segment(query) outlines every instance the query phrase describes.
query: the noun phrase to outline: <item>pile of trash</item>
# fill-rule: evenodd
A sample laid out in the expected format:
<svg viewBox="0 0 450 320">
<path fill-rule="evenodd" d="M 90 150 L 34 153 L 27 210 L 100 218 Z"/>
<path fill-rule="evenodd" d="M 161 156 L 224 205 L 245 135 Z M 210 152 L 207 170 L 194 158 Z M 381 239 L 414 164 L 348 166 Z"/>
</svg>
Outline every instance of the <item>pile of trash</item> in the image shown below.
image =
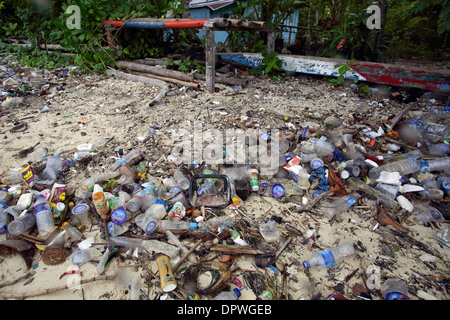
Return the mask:
<svg viewBox="0 0 450 320">
<path fill-rule="evenodd" d="M 240 296 L 239 285 L 232 291 L 221 291 L 232 283 L 239 283 L 239 279 L 233 278 L 228 263 L 240 255 L 252 255 L 258 267 L 270 267 L 286 277 L 292 271 L 277 265 L 277 258 L 288 245 L 290 237 L 300 237 L 305 245 L 308 241 L 308 230 L 300 230 L 290 225 L 283 226 L 289 236 L 280 232 L 279 226 L 285 221 L 276 213 L 264 223 L 254 224 L 239 208 L 250 196 L 269 197 L 294 205 L 293 213 L 308 212 L 331 221 L 366 197 L 376 201 L 376 219 L 382 225 L 388 225 L 406 235 L 409 229 L 401 223 L 409 213 L 424 226 L 449 221 L 448 202 L 450 179 L 449 126 L 422 119 L 391 125 L 381 125 L 375 130 L 329 126 L 324 131 L 302 130 L 296 135 L 274 140 L 269 135 L 261 136 L 260 144 L 270 148 L 278 163 L 273 174 L 261 176 L 263 162 L 208 165 L 209 158 L 201 163 L 182 164 L 174 155 L 149 167 L 149 156 L 137 149 L 115 148 L 116 159 L 105 172 L 90 175 L 79 184 L 63 183 L 70 168 L 81 168 L 108 151 L 110 141 L 104 139 L 78 146 L 75 153 L 49 155 L 44 147 L 27 150 L 28 166 L 20 170 L 10 170 L 4 173 L 2 180 L 0 219 L 2 233 L 8 236 L 0 245 L 24 255 L 24 260 L 32 243 L 43 252 L 43 262 L 50 265 L 62 263 L 68 259 L 76 266 L 96 262 L 98 274 L 102 274 L 118 253 L 131 250 L 135 257 L 145 252 L 153 255 L 160 268 L 160 295 L 177 299 L 180 295 L 167 296 L 178 287 L 199 282 L 195 277 L 206 270 L 214 270 L 217 274 L 208 286 L 181 291 L 193 299 L 236 299 Z M 354 256 L 358 244 L 346 243 L 316 253 L 302 263 L 306 273 L 315 268 L 327 268 Z M 408 299 L 408 291 L 404 281 L 390 278 L 383 288 L 382 299 Z M 260 299 L 281 299 L 281 294 L 270 289 L 261 278 L 254 289 Z M 82 234 L 94 225 L 99 225 L 102 240 L 100 254 L 92 237 L 87 238 Z M 436 235 L 436 241 L 449 248 L 448 224 L 443 223 Z M 131 297 L 138 300 L 141 295 L 139 281 L 131 278 Z M 447 108 L 431 114 L 448 119 Z M 183 263 L 188 263 L 182 275 L 173 275 Z M 212 253 L 218 254 L 220 259 L 213 262 L 205 257 Z M 239 211 L 241 218 L 227 214 L 228 210 Z M 193 238 L 199 240 L 194 245 L 190 242 Z M 227 155 L 227 147 L 220 150 Z"/>
<path fill-rule="evenodd" d="M 240 299 L 285 300 L 298 299 L 293 284 L 307 279 L 310 284 L 308 299 L 362 299 L 366 300 L 433 299 L 425 288 L 435 286 L 442 296 L 449 297 L 449 239 L 450 131 L 448 107 L 432 102 L 420 117 L 411 118 L 411 104 L 396 114 L 369 119 L 354 112 L 351 121 L 343 122 L 333 115 L 323 118 L 311 116 L 304 121 L 286 116 L 281 121 L 286 125 L 278 130 L 261 130 L 265 126 L 262 107 L 238 119 L 261 118 L 261 127 L 251 127 L 236 120 L 220 109 L 216 130 L 202 132 L 202 123 L 194 123 L 194 133 L 177 129 L 172 131 L 174 140 L 170 151 L 159 143 L 161 127 L 149 130 L 148 135 L 135 144 L 123 144 L 112 137 L 91 141 L 49 154 L 49 146 L 34 146 L 20 151 L 20 159 L 26 159 L 27 165 L 3 171 L 0 189 L 0 256 L 19 254 L 29 270 L 39 270 L 40 260 L 46 267 L 64 265 L 68 268 L 59 278 L 77 276 L 74 286 L 95 281 L 114 281 L 125 285 L 129 299 L 180 300 L 227 300 Z M 351 217 L 346 230 L 344 214 L 353 210 L 371 224 L 371 232 L 382 235 L 382 256 L 375 256 L 368 248 L 373 239 L 351 241 L 345 236 L 333 246 L 322 247 L 317 230 L 325 227 L 332 232 L 355 232 Z M 420 291 L 404 278 L 387 276 L 386 272 L 396 263 L 394 251 L 407 247 L 434 273 L 433 278 L 413 270 L 409 277 L 427 279 Z M 431 246 L 417 239 L 416 223 L 433 231 L 436 246 Z M 0 293 L 3 298 L 21 299 L 48 294 L 51 290 L 22 293 L 8 293 L 4 288 Z M 315 287 L 318 276 L 335 280 L 339 283 L 323 292 Z M 12 91 L 14 77 L 4 84 L 5 92 L 18 95 L 19 91 Z M 94 277 L 86 279 L 87 268 L 95 266 Z M 199 146 L 194 139 L 200 133 L 204 137 Z M 342 277 L 339 273 L 352 267 L 348 276 Z M 247 205 L 258 200 L 262 208 Z M 220 135 L 231 128 L 232 135 Z M 2 102 L 13 103 L 10 96 Z M 196 157 L 199 148 L 203 157 Z M 129 272 L 133 267 L 141 272 Z M 155 261 L 158 270 L 151 268 Z"/>
</svg>

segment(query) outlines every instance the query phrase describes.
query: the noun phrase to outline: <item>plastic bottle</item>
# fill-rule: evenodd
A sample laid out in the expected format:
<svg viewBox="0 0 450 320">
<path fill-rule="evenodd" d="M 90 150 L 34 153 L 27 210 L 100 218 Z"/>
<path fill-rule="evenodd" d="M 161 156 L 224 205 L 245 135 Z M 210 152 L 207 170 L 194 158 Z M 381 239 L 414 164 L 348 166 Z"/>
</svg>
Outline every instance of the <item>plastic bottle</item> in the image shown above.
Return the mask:
<svg viewBox="0 0 450 320">
<path fill-rule="evenodd" d="M 48 153 L 48 148 L 39 148 L 27 155 L 27 161 L 35 162 L 44 161 L 48 158 L 46 158 L 47 151 Z"/>
<path fill-rule="evenodd" d="M 62 161 L 59 152 L 51 157 L 47 160 L 46 167 L 42 173 L 43 177 L 43 178 L 47 179 L 45 182 L 45 183 L 50 184 L 46 182 L 54 182 L 58 176 L 59 172 L 59 171 L 62 167 L 63 163 Z M 40 183 L 44 183 L 44 181 L 41 180 Z"/>
<path fill-rule="evenodd" d="M 9 219 L 7 212 L 4 210 L 5 209 L 0 207 L 0 234 L 4 234 L 8 232 L 7 229 L 8 221 L 8 217 Z"/>
<path fill-rule="evenodd" d="M 339 246 L 323 250 L 319 252 L 314 253 L 308 260 L 303 261 L 303 265 L 305 269 L 316 268 L 325 268 L 336 264 L 344 259 L 352 257 L 355 253 L 355 251 L 352 243 L 344 243 Z"/>
<path fill-rule="evenodd" d="M 367 194 L 376 198 L 391 209 L 398 209 L 399 204 L 393 200 L 392 196 L 386 192 L 386 191 L 374 188 L 368 185 L 361 180 L 357 178 L 349 178 L 346 183 L 347 187 L 354 191 L 359 191 Z"/>
<path fill-rule="evenodd" d="M 147 165 L 146 161 L 141 161 L 136 168 L 136 172 L 138 177 L 141 178 L 145 178 L 147 171 Z"/>
<path fill-rule="evenodd" d="M 240 201 L 239 198 L 236 193 L 235 187 L 233 182 L 230 182 L 230 197 L 232 201 L 233 204 L 239 204 Z"/>
<path fill-rule="evenodd" d="M 356 193 L 352 193 L 345 196 L 339 198 L 331 203 L 330 206 L 323 210 L 322 211 L 325 217 L 326 217 L 330 220 L 337 214 L 341 213 L 346 211 L 357 202 L 360 197 L 360 195 Z"/>
<path fill-rule="evenodd" d="M 424 120 L 412 120 L 409 124 L 421 131 L 424 132 L 435 135 L 442 137 L 440 138 L 445 138 L 450 136 L 450 126 L 445 125 L 432 122 L 428 122 Z"/>
<path fill-rule="evenodd" d="M 441 171 L 445 172 L 449 172 L 450 168 L 450 157 L 442 157 L 444 158 L 439 158 L 430 160 L 425 163 L 429 166 L 425 166 L 425 172 L 441 172 Z"/>
<path fill-rule="evenodd" d="M 128 231 L 130 226 L 130 224 L 129 222 L 119 225 L 111 221 L 109 223 L 108 221 L 107 227 L 108 231 L 111 236 L 118 236 Z"/>
<path fill-rule="evenodd" d="M 257 191 L 259 190 L 258 177 L 258 170 L 256 169 L 250 169 L 249 173 L 250 177 L 250 184 L 252 188 L 253 191 Z"/>
<path fill-rule="evenodd" d="M 134 275 L 131 279 L 130 290 L 130 300 L 140 300 L 140 284 L 139 277 L 135 276 Z"/>
<path fill-rule="evenodd" d="M 126 203 L 126 209 L 131 212 L 134 213 L 138 211 L 141 208 L 142 204 L 142 200 L 145 195 L 145 192 L 146 191 L 142 190 L 138 192 Z"/>
<path fill-rule="evenodd" d="M 79 266 L 89 261 L 94 257 L 94 253 L 92 249 L 90 248 L 88 248 L 86 249 L 74 252 L 71 259 L 72 263 Z"/>
<path fill-rule="evenodd" d="M 38 230 L 39 235 L 43 236 L 50 233 L 54 231 L 54 221 L 50 205 L 42 193 L 36 196 L 36 200 L 34 204 L 34 214 L 36 219 L 36 223 Z"/>
<path fill-rule="evenodd" d="M 157 228 L 157 231 L 161 233 L 165 233 L 166 230 L 169 230 L 174 233 L 180 233 L 187 230 L 192 229 L 196 229 L 198 226 L 198 224 L 194 222 L 183 221 L 169 220 L 161 220 Z"/>
<path fill-rule="evenodd" d="M 36 224 L 36 218 L 33 214 L 27 213 L 25 213 L 18 218 L 8 224 L 8 233 L 9 233 L 16 236 L 20 234 L 26 230 L 32 227 Z"/>
<path fill-rule="evenodd" d="M 404 159 L 397 161 L 382 165 L 378 167 L 375 167 L 369 170 L 368 175 L 371 181 L 375 181 L 379 178 L 381 171 L 394 172 L 399 172 L 401 176 L 411 174 L 422 170 L 422 161 L 414 159 Z"/>
<path fill-rule="evenodd" d="M 148 251 L 153 251 L 153 252 L 165 254 L 171 258 L 175 258 L 179 253 L 180 249 L 177 247 L 162 241 L 154 240 L 149 240 L 133 239 L 125 237 L 119 237 L 111 236 L 109 239 L 112 243 L 121 246 L 131 248 L 139 248 L 144 249 Z"/>
<path fill-rule="evenodd" d="M 102 274 L 104 270 L 105 266 L 105 265 L 110 254 L 110 252 L 109 248 L 106 248 L 105 252 L 103 253 L 102 257 L 99 262 L 96 269 L 97 273 L 98 274 Z"/>
<path fill-rule="evenodd" d="M 2 179 L 2 183 L 8 185 L 10 185 L 19 184 L 23 182 L 23 177 L 20 171 L 8 170 L 5 174 Z"/>
<path fill-rule="evenodd" d="M 223 291 L 213 298 L 212 300 L 238 300 L 241 295 L 241 293 L 239 289 L 236 288 L 231 291 Z"/>
<path fill-rule="evenodd" d="M 449 120 L 450 118 L 450 106 L 447 106 L 441 107 L 435 106 L 429 113 L 429 119 L 434 121 L 436 119 L 442 119 Z"/>
<path fill-rule="evenodd" d="M 429 149 L 430 155 L 437 156 L 446 156 L 450 154 L 450 146 L 446 144 L 442 143 L 438 143 L 436 144 L 431 144 L 429 147 Z"/>
<path fill-rule="evenodd" d="M 7 191 L 3 190 L 0 190 L 0 204 L 4 204 L 8 203 L 11 199 L 12 198 L 12 194 Z"/>
<path fill-rule="evenodd" d="M 173 176 L 179 186 L 184 190 L 188 190 L 190 185 L 190 181 L 185 177 L 181 171 L 176 171 Z"/>
<path fill-rule="evenodd" d="M 71 225 L 67 222 L 64 222 L 61 227 L 65 230 L 70 239 L 76 242 L 78 242 L 82 240 L 83 238 L 83 236 L 81 232 L 75 227 Z"/>
<path fill-rule="evenodd" d="M 112 179 L 120 175 L 120 171 L 110 171 L 112 172 L 101 173 L 95 174 L 84 180 L 80 183 L 80 186 L 77 191 L 77 197 L 84 199 L 86 198 L 88 194 L 90 189 L 97 183 L 108 180 Z"/>
<path fill-rule="evenodd" d="M 98 215 L 99 215 L 102 220 L 106 220 L 108 217 L 109 208 L 106 200 L 105 195 L 101 186 L 95 183 L 92 198 L 94 204 Z"/>
<path fill-rule="evenodd" d="M 316 153 L 319 157 L 323 158 L 325 157 L 329 158 L 333 156 L 333 151 L 335 150 L 335 146 L 330 142 L 322 140 L 322 139 L 315 138 L 311 138 L 307 141 L 312 144 L 312 152 L 309 153 Z"/>
<path fill-rule="evenodd" d="M 136 149 L 133 149 L 118 160 L 112 165 L 110 169 L 113 171 L 117 170 L 121 165 L 126 163 L 130 161 L 132 159 L 140 154 L 140 151 Z"/>
<path fill-rule="evenodd" d="M 409 300 L 408 293 L 408 287 L 405 281 L 395 278 L 391 278 L 387 280 L 386 280 L 381 287 L 382 295 L 383 293 L 384 300 Z"/>
<path fill-rule="evenodd" d="M 412 211 L 415 216 L 416 219 L 426 225 L 431 222 L 440 222 L 444 221 L 444 218 L 442 214 L 438 209 L 434 207 L 429 205 L 427 206 L 419 204 L 415 206 L 414 210 Z"/>
</svg>

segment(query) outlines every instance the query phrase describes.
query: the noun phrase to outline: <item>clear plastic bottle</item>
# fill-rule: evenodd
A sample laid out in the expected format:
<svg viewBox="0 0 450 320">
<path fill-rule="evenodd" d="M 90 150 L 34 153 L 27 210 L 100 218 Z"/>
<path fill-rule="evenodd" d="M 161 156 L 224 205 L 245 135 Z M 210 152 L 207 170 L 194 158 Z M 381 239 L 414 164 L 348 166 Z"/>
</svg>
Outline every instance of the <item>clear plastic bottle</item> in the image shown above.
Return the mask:
<svg viewBox="0 0 450 320">
<path fill-rule="evenodd" d="M 135 194 L 126 204 L 126 209 L 131 212 L 134 213 L 138 211 L 141 208 L 142 204 L 143 198 L 145 195 L 145 191 L 143 190 L 141 190 Z"/>
<path fill-rule="evenodd" d="M 118 160 L 112 165 L 110 169 L 113 171 L 117 170 L 121 165 L 126 163 L 130 161 L 132 159 L 140 154 L 140 151 L 136 149 L 133 149 Z"/>
<path fill-rule="evenodd" d="M 19 171 L 12 170 L 8 170 L 4 175 L 2 179 L 2 183 L 8 185 L 10 185 L 19 184 L 23 182 L 23 177 L 21 172 Z"/>
<path fill-rule="evenodd" d="M 171 258 L 175 258 L 179 253 L 180 249 L 177 247 L 162 241 L 154 240 L 148 240 L 134 239 L 125 237 L 121 237 L 111 236 L 109 239 L 112 243 L 121 246 L 131 248 L 139 248 L 144 249 L 148 251 L 153 251 L 153 252 L 165 254 Z"/>
<path fill-rule="evenodd" d="M 446 144 L 442 143 L 438 143 L 436 144 L 431 144 L 429 147 L 429 149 L 430 155 L 437 156 L 446 156 L 450 154 L 450 146 Z"/>
<path fill-rule="evenodd" d="M 339 246 L 323 250 L 319 252 L 314 253 L 308 260 L 303 261 L 303 265 L 305 269 L 316 268 L 325 268 L 334 265 L 343 260 L 347 258 L 351 258 L 355 253 L 355 251 L 352 243 L 344 243 Z"/>
<path fill-rule="evenodd" d="M 213 298 L 212 300 L 237 300 L 240 298 L 241 294 L 240 290 L 236 288 L 231 291 L 223 291 Z"/>
<path fill-rule="evenodd" d="M 450 126 L 445 125 L 432 122 L 428 122 L 423 120 L 412 120 L 409 124 L 415 127 L 420 131 L 439 136 L 443 138 L 450 136 Z"/>
<path fill-rule="evenodd" d="M 442 158 L 438 158 L 430 160 L 426 162 L 425 171 L 428 172 L 449 172 L 450 170 L 450 157 L 444 157 Z"/>
<path fill-rule="evenodd" d="M 90 189 L 97 183 L 108 180 L 112 179 L 120 175 L 120 171 L 110 171 L 112 172 L 101 173 L 95 174 L 84 180 L 80 183 L 80 186 L 77 191 L 77 197 L 84 199 L 86 198 L 88 194 Z"/>
<path fill-rule="evenodd" d="M 157 229 L 157 231 L 161 233 L 165 233 L 166 230 L 169 230 L 174 233 L 180 233 L 187 230 L 192 229 L 196 229 L 198 226 L 198 224 L 194 222 L 183 221 L 169 220 L 162 220 L 159 225 Z"/>
<path fill-rule="evenodd" d="M 64 222 L 61 227 L 65 230 L 70 239 L 76 242 L 78 242 L 82 240 L 83 238 L 83 236 L 81 232 L 75 227 L 71 225 L 67 222 Z"/>
<path fill-rule="evenodd" d="M 316 153 L 321 158 L 325 157 L 329 158 L 333 156 L 333 151 L 335 150 L 335 146 L 330 142 L 322 140 L 323 139 L 314 138 L 310 138 L 309 141 L 312 145 L 312 153 Z"/>
<path fill-rule="evenodd" d="M 173 176 L 179 186 L 184 190 L 188 190 L 190 185 L 190 181 L 185 177 L 181 171 L 176 171 Z"/>
<path fill-rule="evenodd" d="M 71 259 L 72 263 L 79 266 L 89 261 L 94 257 L 94 253 L 92 249 L 90 248 L 86 248 L 88 249 L 81 250 L 74 252 Z"/>
<path fill-rule="evenodd" d="M 422 170 L 422 161 L 414 159 L 405 159 L 389 163 L 370 169 L 368 173 L 370 180 L 375 181 L 379 178 L 381 171 L 394 172 L 399 172 L 402 176 L 418 172 Z"/>
<path fill-rule="evenodd" d="M 136 275 L 131 278 L 130 291 L 130 300 L 140 300 L 140 284 L 139 277 L 136 276 Z"/>
<path fill-rule="evenodd" d="M 48 150 L 48 148 L 46 148 L 42 147 L 35 150 L 29 154 L 27 156 L 27 161 L 31 161 L 32 163 L 41 161 L 45 161 L 47 159 L 46 157 Z"/>
<path fill-rule="evenodd" d="M 367 194 L 376 198 L 391 209 L 398 209 L 399 204 L 393 199 L 391 194 L 387 193 L 386 191 L 371 187 L 358 178 L 348 178 L 346 182 L 347 187 L 354 191 L 359 191 Z"/>
<path fill-rule="evenodd" d="M 25 213 L 18 218 L 8 224 L 8 233 L 9 233 L 16 236 L 20 234 L 26 230 L 32 227 L 36 224 L 36 218 L 33 214 L 27 213 Z"/>
<path fill-rule="evenodd" d="M 57 153 L 51 157 L 47 160 L 46 167 L 42 173 L 43 177 L 43 178 L 47 179 L 45 182 L 46 184 L 48 180 L 51 183 L 55 181 L 59 174 L 59 171 L 62 167 L 63 163 L 59 153 Z M 43 182 L 45 181 L 40 181 L 40 183 L 45 183 Z"/>
<path fill-rule="evenodd" d="M 345 196 L 341 197 L 334 201 L 328 206 L 324 209 L 320 210 L 323 212 L 324 216 L 331 220 L 335 215 L 346 211 L 358 201 L 360 197 L 360 195 L 356 193 L 352 193 Z"/>
<path fill-rule="evenodd" d="M 124 233 L 129 230 L 129 226 L 131 224 L 127 222 L 123 224 L 119 225 L 113 222 L 114 221 L 109 221 L 107 225 L 108 233 L 112 236 L 118 236 Z"/>
<path fill-rule="evenodd" d="M 381 291 L 385 300 L 409 300 L 408 293 L 408 287 L 406 282 L 400 279 L 395 278 L 391 278 L 387 280 L 386 280 L 381 287 Z"/>
</svg>

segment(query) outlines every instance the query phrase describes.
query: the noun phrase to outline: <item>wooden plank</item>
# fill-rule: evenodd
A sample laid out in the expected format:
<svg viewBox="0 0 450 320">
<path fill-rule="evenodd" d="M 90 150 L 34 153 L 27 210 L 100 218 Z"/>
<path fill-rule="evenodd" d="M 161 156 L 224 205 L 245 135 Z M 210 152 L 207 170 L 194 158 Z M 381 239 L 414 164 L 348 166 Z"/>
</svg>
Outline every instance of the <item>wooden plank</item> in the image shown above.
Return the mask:
<svg viewBox="0 0 450 320">
<path fill-rule="evenodd" d="M 206 88 L 208 92 L 213 93 L 215 92 L 215 58 L 216 46 L 214 36 L 214 31 L 207 28 L 206 33 L 205 41 L 206 69 Z"/>
</svg>

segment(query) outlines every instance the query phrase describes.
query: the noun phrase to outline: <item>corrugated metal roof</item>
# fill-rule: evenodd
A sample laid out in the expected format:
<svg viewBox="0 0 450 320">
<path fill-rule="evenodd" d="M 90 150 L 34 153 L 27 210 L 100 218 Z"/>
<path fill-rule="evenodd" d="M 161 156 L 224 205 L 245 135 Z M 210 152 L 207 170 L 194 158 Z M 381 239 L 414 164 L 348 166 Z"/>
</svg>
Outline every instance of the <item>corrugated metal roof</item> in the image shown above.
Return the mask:
<svg viewBox="0 0 450 320">
<path fill-rule="evenodd" d="M 235 3 L 235 0 L 191 0 L 189 4 L 189 9 L 208 7 L 212 10 L 214 11 Z"/>
</svg>

